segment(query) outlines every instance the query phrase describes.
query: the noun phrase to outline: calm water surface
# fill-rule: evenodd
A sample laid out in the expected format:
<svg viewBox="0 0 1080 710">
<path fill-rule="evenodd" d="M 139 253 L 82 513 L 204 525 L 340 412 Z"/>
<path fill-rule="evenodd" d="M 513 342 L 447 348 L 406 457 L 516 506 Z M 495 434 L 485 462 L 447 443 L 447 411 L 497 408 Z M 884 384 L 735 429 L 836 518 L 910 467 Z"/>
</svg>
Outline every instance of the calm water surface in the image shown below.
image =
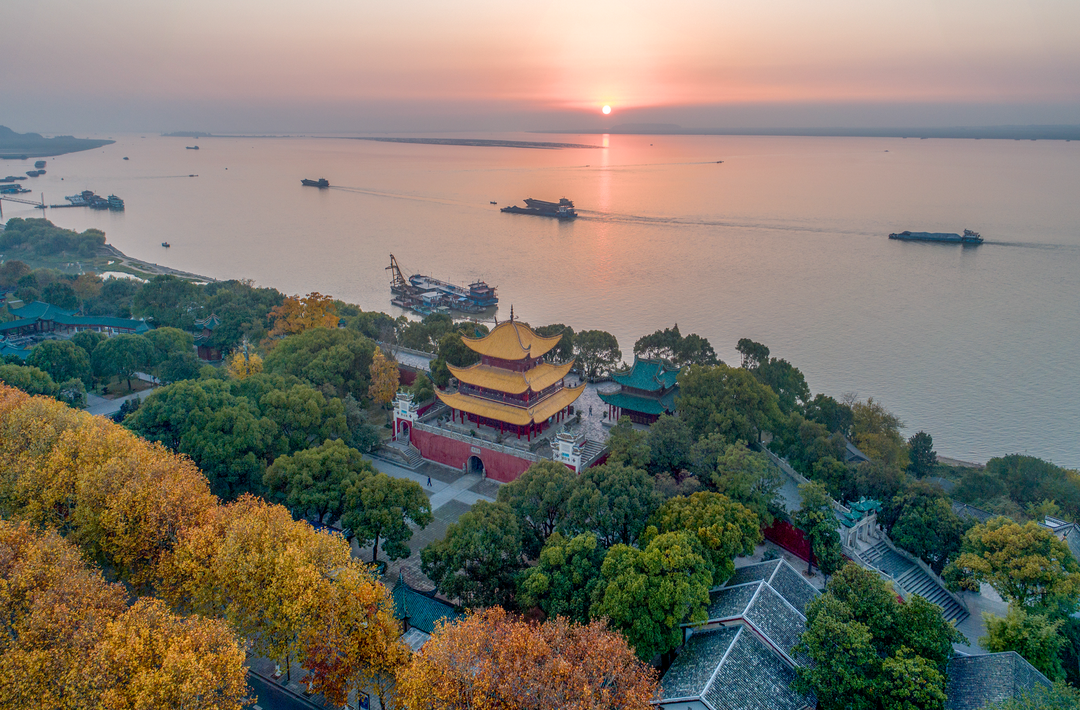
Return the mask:
<svg viewBox="0 0 1080 710">
<path fill-rule="evenodd" d="M 673 324 L 709 338 L 725 362 L 737 363 L 736 340 L 752 337 L 802 369 L 813 392 L 872 396 L 903 418 L 908 434 L 923 428 L 933 435 L 939 454 L 970 460 L 1024 451 L 1075 468 L 1080 459 L 1080 143 L 837 138 L 613 136 L 482 136 L 589 143 L 602 149 L 538 150 L 415 145 L 324 138 L 190 139 L 134 135 L 103 149 L 49 159 L 47 175 L 27 183 L 51 204 L 84 189 L 125 198 L 126 213 L 52 209 L 47 216 L 62 227 L 105 229 L 110 242 L 130 255 L 218 278 L 245 277 L 292 294 L 318 290 L 373 310 L 389 311 L 388 254 L 393 251 L 405 269 L 465 283 L 478 276 L 498 286 L 503 309 L 535 325 L 556 322 L 615 333 L 628 360 L 636 337 Z M 572 198 L 583 216 L 573 223 L 500 213 L 497 207 L 531 198 Z M 980 231 L 987 242 L 976 248 L 888 241 L 886 234 L 903 229 L 958 232 L 966 227 Z M 325 178 L 340 189 L 302 188 L 300 177 Z M 4 160 L 0 171 L 23 172 L 24 164 Z M 35 215 L 5 203 L 5 217 Z"/>
</svg>

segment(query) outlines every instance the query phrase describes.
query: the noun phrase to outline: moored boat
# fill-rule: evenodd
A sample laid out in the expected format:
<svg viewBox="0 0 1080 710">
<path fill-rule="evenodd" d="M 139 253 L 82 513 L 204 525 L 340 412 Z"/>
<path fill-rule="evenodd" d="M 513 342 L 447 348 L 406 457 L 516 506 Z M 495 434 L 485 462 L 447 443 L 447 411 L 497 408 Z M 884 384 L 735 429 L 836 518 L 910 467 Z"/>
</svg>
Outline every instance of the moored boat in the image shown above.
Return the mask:
<svg viewBox="0 0 1080 710">
<path fill-rule="evenodd" d="M 561 198 L 558 203 L 529 198 L 524 199 L 526 207 L 511 206 L 500 208 L 502 213 L 525 214 L 553 217 L 560 219 L 572 219 L 578 216 L 574 208 L 574 203 L 566 198 Z"/>
</svg>

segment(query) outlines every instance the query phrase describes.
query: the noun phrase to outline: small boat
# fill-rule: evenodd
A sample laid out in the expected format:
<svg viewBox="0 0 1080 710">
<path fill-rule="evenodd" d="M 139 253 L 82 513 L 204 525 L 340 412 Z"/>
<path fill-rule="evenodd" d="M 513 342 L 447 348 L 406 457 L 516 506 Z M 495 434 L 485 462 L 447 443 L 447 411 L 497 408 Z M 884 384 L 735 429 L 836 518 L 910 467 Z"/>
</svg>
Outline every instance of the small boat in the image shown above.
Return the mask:
<svg viewBox="0 0 1080 710">
<path fill-rule="evenodd" d="M 46 161 L 42 160 L 38 160 L 40 161 L 36 161 L 34 167 L 39 169 L 47 167 L 46 166 Z"/>
<path fill-rule="evenodd" d="M 321 178 L 318 180 L 302 179 L 301 181 L 303 186 L 311 186 L 321 188 L 326 188 L 331 187 L 329 183 L 325 178 Z"/>
<path fill-rule="evenodd" d="M 45 171 L 34 170 L 30 170 L 32 171 L 27 171 L 26 174 L 30 177 L 36 177 L 43 173 Z"/>
<path fill-rule="evenodd" d="M 124 211 L 125 208 L 124 201 L 120 198 L 114 195 L 110 195 L 107 200 L 108 208 L 113 211 Z"/>
<path fill-rule="evenodd" d="M 199 150 L 199 146 L 197 145 L 193 146 L 186 146 L 186 149 L 189 150 Z"/>
<path fill-rule="evenodd" d="M 495 201 L 490 201 L 490 204 L 493 205 L 497 205 L 497 202 Z"/>
<path fill-rule="evenodd" d="M 170 243 L 168 242 L 163 242 L 162 241 L 161 246 L 165 248 L 169 248 L 170 247 Z"/>
<path fill-rule="evenodd" d="M 122 158 L 126 161 L 130 159 L 126 156 Z"/>
</svg>

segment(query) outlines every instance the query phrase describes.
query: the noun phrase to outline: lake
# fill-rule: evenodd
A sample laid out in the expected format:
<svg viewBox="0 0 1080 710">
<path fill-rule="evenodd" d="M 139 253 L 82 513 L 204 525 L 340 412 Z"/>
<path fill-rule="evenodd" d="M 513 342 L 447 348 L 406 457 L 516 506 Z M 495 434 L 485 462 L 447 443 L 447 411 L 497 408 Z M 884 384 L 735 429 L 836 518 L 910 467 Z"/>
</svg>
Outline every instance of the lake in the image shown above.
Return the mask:
<svg viewBox="0 0 1080 710">
<path fill-rule="evenodd" d="M 905 432 L 929 431 L 939 454 L 975 462 L 1017 451 L 1080 468 L 1080 144 L 1055 141 L 699 136 L 456 134 L 452 136 L 593 144 L 600 148 L 545 150 L 405 144 L 329 138 L 181 138 L 114 136 L 116 145 L 48 159 L 47 175 L 23 182 L 51 204 L 84 189 L 125 199 L 126 213 L 97 212 L 84 208 L 48 210 L 48 217 L 61 227 L 104 229 L 110 242 L 131 256 L 218 278 L 247 278 L 294 295 L 318 290 L 369 309 L 399 314 L 389 303 L 389 254 L 393 252 L 405 270 L 465 283 L 479 277 L 498 287 L 503 318 L 511 311 L 534 326 L 556 322 L 615 333 L 628 361 L 636 338 L 677 322 L 682 332 L 708 337 L 723 360 L 737 365 L 736 341 L 749 336 L 802 369 L 813 392 L 875 398 L 905 421 Z M 531 197 L 554 200 L 572 198 L 582 216 L 574 222 L 499 213 L 498 208 Z M 889 241 L 888 232 L 909 230 L 959 232 L 966 228 L 981 232 L 986 242 L 978 247 Z M 4 216 L 38 216 L 38 210 L 4 202 Z M 34 162 L 2 161 L 0 172 L 22 174 Z M 336 187 L 324 190 L 300 186 L 300 179 L 324 177 Z"/>
</svg>

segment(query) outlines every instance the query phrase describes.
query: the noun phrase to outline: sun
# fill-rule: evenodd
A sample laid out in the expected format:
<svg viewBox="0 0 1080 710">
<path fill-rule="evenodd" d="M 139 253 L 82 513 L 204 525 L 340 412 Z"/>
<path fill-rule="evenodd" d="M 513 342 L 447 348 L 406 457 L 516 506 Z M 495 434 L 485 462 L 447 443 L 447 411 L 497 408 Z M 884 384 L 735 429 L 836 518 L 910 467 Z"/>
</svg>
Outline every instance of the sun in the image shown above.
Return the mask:
<svg viewBox="0 0 1080 710">
<path fill-rule="evenodd" d="M 611 108 L 608 104 L 602 107 L 602 112 L 606 115 L 611 113 Z"/>
</svg>

